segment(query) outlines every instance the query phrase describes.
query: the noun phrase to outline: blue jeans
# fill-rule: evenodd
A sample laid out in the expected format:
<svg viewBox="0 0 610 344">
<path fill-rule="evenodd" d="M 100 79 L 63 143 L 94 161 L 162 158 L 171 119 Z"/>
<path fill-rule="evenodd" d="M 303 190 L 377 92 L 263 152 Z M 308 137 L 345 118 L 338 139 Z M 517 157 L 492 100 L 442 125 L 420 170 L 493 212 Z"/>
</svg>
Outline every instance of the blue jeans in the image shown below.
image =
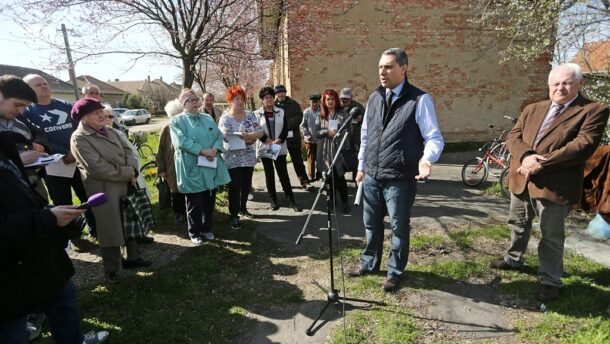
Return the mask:
<svg viewBox="0 0 610 344">
<path fill-rule="evenodd" d="M 367 243 L 360 259 L 362 270 L 375 273 L 379 271 L 383 251 L 384 229 L 384 218 L 387 210 L 392 232 L 390 255 L 388 261 L 388 277 L 401 278 L 408 261 L 409 250 L 411 209 L 414 202 L 417 187 L 416 180 L 379 181 L 365 174 L 363 192 L 363 219 L 365 227 Z"/>
<path fill-rule="evenodd" d="M 41 308 L 46 315 L 53 339 L 56 343 L 74 344 L 83 342 L 83 336 L 80 332 L 80 319 L 76 307 L 76 288 L 73 282 L 69 280 L 49 303 Z M 8 343 L 15 344 L 25 344 L 29 343 L 29 334 L 26 328 L 26 319 L 25 317 L 4 325 L 0 327 L 0 344 Z"/>
</svg>

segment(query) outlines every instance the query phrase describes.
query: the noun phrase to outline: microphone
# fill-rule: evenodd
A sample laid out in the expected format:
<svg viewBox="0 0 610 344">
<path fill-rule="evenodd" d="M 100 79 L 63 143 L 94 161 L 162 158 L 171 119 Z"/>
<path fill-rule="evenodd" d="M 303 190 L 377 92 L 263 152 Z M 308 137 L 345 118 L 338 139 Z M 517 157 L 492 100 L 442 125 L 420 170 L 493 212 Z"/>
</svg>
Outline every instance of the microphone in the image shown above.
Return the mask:
<svg viewBox="0 0 610 344">
<path fill-rule="evenodd" d="M 361 203 L 362 199 L 363 189 L 364 180 L 358 184 L 358 187 L 354 202 L 354 206 L 359 207 Z"/>
<path fill-rule="evenodd" d="M 108 201 L 108 199 L 105 193 L 96 193 L 88 198 L 87 202 L 81 204 L 77 206 L 74 206 L 74 209 L 88 209 L 94 207 L 100 206 Z"/>
<path fill-rule="evenodd" d="M 334 136 L 340 136 L 342 132 L 346 127 L 349 124 L 351 124 L 351 121 L 362 113 L 361 109 L 357 107 L 355 107 L 351 109 L 349 113 L 349 117 L 345 120 L 341 127 L 337 130 L 337 134 Z"/>
</svg>

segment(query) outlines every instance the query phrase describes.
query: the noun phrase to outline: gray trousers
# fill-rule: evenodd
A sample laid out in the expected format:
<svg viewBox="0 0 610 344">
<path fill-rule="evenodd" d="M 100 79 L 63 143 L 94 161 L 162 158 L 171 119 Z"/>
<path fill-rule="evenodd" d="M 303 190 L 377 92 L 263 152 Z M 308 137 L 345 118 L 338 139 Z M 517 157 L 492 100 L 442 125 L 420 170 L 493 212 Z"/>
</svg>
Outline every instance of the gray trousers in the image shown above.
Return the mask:
<svg viewBox="0 0 610 344">
<path fill-rule="evenodd" d="M 511 194 L 511 200 L 508 221 L 508 226 L 511 231 L 511 245 L 503 259 L 513 267 L 523 266 L 523 257 L 527 249 L 532 227 L 532 222 L 535 216 L 539 217 L 542 236 L 538 246 L 539 266 L 538 272 L 540 283 L 559 287 L 563 284 L 560 279 L 563 273 L 563 259 L 565 235 L 565 219 L 571 206 L 557 204 L 544 200 L 530 199 L 529 193 L 527 189 L 520 195 Z"/>
<path fill-rule="evenodd" d="M 122 260 L 121 262 L 122 255 L 120 247 L 108 247 L 100 249 L 105 273 L 114 272 L 120 272 L 122 268 Z M 136 240 L 126 240 L 125 242 L 126 260 L 131 261 L 135 260 L 139 258 L 139 249 L 138 244 Z"/>
</svg>

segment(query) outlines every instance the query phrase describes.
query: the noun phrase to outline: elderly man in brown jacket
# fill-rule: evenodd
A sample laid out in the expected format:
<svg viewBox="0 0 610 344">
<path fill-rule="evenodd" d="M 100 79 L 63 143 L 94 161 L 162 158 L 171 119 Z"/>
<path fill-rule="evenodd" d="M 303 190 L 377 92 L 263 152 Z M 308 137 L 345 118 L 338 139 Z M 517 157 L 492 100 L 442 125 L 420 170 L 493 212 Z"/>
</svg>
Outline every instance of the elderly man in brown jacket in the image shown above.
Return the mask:
<svg viewBox="0 0 610 344">
<path fill-rule="evenodd" d="M 507 136 L 507 145 L 513 157 L 510 165 L 509 178 L 511 197 L 508 224 L 512 232 L 510 247 L 502 259 L 490 263 L 490 267 L 498 269 L 519 269 L 523 264 L 523 257 L 527 248 L 534 216 L 539 217 L 542 236 L 538 246 L 539 266 L 538 272 L 540 284 L 537 295 L 539 300 L 545 302 L 558 298 L 562 283 L 560 279 L 563 273 L 563 256 L 565 235 L 564 222 L 571 205 L 578 203 L 583 187 L 583 168 L 588 157 L 594 152 L 600 141 L 609 116 L 609 109 L 603 105 L 586 99 L 579 93 L 583 80 L 579 65 L 573 64 L 563 64 L 552 70 L 549 75 L 549 100 L 528 105 L 523 111 L 514 127 Z"/>
</svg>

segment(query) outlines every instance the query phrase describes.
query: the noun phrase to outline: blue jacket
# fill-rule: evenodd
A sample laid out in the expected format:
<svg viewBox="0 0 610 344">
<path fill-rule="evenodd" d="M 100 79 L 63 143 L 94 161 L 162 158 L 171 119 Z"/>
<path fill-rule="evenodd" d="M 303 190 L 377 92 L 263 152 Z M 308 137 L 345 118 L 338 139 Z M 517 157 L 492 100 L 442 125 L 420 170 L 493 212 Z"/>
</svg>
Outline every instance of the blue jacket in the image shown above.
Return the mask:
<svg viewBox="0 0 610 344">
<path fill-rule="evenodd" d="M 192 114 L 184 112 L 171 118 L 170 123 L 170 132 L 172 144 L 175 148 L 174 155 L 177 182 L 178 188 L 181 193 L 195 193 L 215 189 L 219 186 L 230 182 L 230 177 L 225 163 L 220 153 L 216 155 L 217 161 L 217 168 L 200 167 L 197 164 L 199 153 L 202 149 L 208 149 L 212 148 L 217 149 L 219 153 L 223 151 L 223 137 L 214 120 L 209 116 L 198 114 Z"/>
</svg>

